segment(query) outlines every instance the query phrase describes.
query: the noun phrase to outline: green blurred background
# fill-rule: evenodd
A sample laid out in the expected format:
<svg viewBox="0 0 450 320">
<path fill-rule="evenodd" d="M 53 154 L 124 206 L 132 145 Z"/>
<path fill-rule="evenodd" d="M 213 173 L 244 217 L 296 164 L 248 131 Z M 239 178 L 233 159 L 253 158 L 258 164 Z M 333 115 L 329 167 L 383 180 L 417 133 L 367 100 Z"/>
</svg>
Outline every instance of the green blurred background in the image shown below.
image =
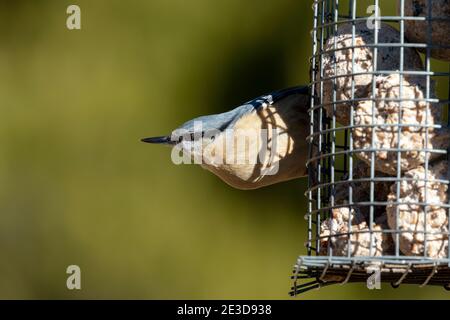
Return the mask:
<svg viewBox="0 0 450 320">
<path fill-rule="evenodd" d="M 36 1 L 0 1 L 0 89 L 1 105 L 0 130 L 0 298 L 140 298 L 144 299 L 161 298 L 264 298 L 287 299 L 291 283 L 290 277 L 297 255 L 304 254 L 305 228 L 304 222 L 306 178 L 254 191 L 234 190 L 206 171 L 194 166 L 171 164 L 170 149 L 139 143 L 141 137 L 168 133 L 177 125 L 195 116 L 223 111 L 271 90 L 308 82 L 312 13 L 310 0 L 247 1 L 233 0 Z M 401 287 L 395 290 L 384 284 L 381 291 L 369 291 L 361 284 L 329 287 L 303 294 L 301 298 L 448 298 L 449 293 L 440 288 Z M 82 291 L 66 289 L 66 267 L 71 264 L 80 265 L 82 273 Z M 74 3 L 81 7 L 82 30 L 69 31 L 66 27 L 66 7 Z M 393 13 L 393 3 L 385 1 L 382 14 Z"/>
</svg>

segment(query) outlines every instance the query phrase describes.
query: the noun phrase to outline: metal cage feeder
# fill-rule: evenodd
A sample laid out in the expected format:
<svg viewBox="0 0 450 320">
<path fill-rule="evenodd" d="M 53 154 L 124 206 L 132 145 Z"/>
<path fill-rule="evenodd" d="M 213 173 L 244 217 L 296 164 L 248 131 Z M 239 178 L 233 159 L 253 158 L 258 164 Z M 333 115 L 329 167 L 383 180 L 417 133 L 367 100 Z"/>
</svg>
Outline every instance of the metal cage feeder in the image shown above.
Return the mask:
<svg viewBox="0 0 450 320">
<path fill-rule="evenodd" d="M 307 225 L 306 255 L 300 256 L 294 268 L 292 295 L 331 284 L 358 282 L 389 282 L 394 287 L 404 284 L 435 285 L 450 289 L 449 202 L 449 164 L 450 38 L 450 7 L 442 7 L 441 0 L 397 0 L 394 15 L 381 15 L 393 8 L 393 4 L 377 0 L 363 1 L 315 0 L 313 4 L 312 50 L 310 84 L 311 102 L 309 110 L 310 123 L 307 197 L 308 207 L 305 217 Z"/>
</svg>

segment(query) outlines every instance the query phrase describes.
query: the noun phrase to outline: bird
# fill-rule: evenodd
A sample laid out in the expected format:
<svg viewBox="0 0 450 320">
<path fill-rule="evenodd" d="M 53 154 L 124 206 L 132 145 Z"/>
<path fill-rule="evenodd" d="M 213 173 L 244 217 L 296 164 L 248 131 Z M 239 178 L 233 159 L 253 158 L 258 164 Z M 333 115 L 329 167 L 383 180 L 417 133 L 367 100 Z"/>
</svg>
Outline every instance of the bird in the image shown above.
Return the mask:
<svg viewBox="0 0 450 320">
<path fill-rule="evenodd" d="M 297 86 L 272 92 L 253 99 L 227 112 L 197 117 L 182 124 L 168 135 L 143 138 L 141 142 L 166 145 L 172 147 L 172 159 L 176 164 L 183 163 L 192 163 L 197 164 L 211 172 L 233 188 L 244 190 L 256 189 L 281 182 L 306 176 L 306 162 L 308 155 L 307 137 L 310 129 L 310 120 L 308 114 L 308 108 L 310 100 L 309 86 Z"/>
</svg>

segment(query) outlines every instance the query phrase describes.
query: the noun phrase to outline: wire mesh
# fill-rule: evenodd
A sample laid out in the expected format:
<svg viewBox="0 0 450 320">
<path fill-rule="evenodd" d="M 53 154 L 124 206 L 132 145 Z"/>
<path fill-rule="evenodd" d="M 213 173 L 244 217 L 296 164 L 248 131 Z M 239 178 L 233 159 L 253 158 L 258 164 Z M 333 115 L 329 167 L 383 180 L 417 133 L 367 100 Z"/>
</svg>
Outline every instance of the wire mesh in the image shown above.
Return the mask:
<svg viewBox="0 0 450 320">
<path fill-rule="evenodd" d="M 450 10 L 448 2 L 442 7 L 441 1 L 421 0 L 398 0 L 395 14 L 381 15 L 393 9 L 392 1 L 320 0 L 313 2 L 313 24 L 312 35 L 310 122 L 307 199 L 307 255 L 299 257 L 294 271 L 292 295 L 333 283 L 366 282 L 372 271 L 378 270 L 381 281 L 389 282 L 395 287 L 403 283 L 449 287 L 450 282 L 449 209 L 449 176 L 448 172 L 450 77 L 450 36 L 444 32 L 450 25 Z"/>
</svg>

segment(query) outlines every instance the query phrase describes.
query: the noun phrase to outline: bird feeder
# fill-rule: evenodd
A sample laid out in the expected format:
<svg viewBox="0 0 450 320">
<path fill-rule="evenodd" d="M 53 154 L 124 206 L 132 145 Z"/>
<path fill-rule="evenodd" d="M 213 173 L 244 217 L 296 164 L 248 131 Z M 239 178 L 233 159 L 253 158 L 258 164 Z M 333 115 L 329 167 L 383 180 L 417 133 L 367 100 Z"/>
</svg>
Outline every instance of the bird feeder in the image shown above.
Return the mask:
<svg viewBox="0 0 450 320">
<path fill-rule="evenodd" d="M 307 228 L 306 254 L 299 257 L 294 268 L 292 295 L 333 284 L 365 282 L 370 289 L 386 281 L 396 288 L 402 284 L 435 285 L 450 289 L 449 202 L 449 156 L 450 132 L 449 126 L 450 68 L 450 3 L 444 0 L 400 0 L 396 3 L 377 1 L 356 1 L 320 0 L 313 3 L 312 47 L 309 115 L 310 121 L 308 168 L 307 211 L 305 216 Z"/>
</svg>

